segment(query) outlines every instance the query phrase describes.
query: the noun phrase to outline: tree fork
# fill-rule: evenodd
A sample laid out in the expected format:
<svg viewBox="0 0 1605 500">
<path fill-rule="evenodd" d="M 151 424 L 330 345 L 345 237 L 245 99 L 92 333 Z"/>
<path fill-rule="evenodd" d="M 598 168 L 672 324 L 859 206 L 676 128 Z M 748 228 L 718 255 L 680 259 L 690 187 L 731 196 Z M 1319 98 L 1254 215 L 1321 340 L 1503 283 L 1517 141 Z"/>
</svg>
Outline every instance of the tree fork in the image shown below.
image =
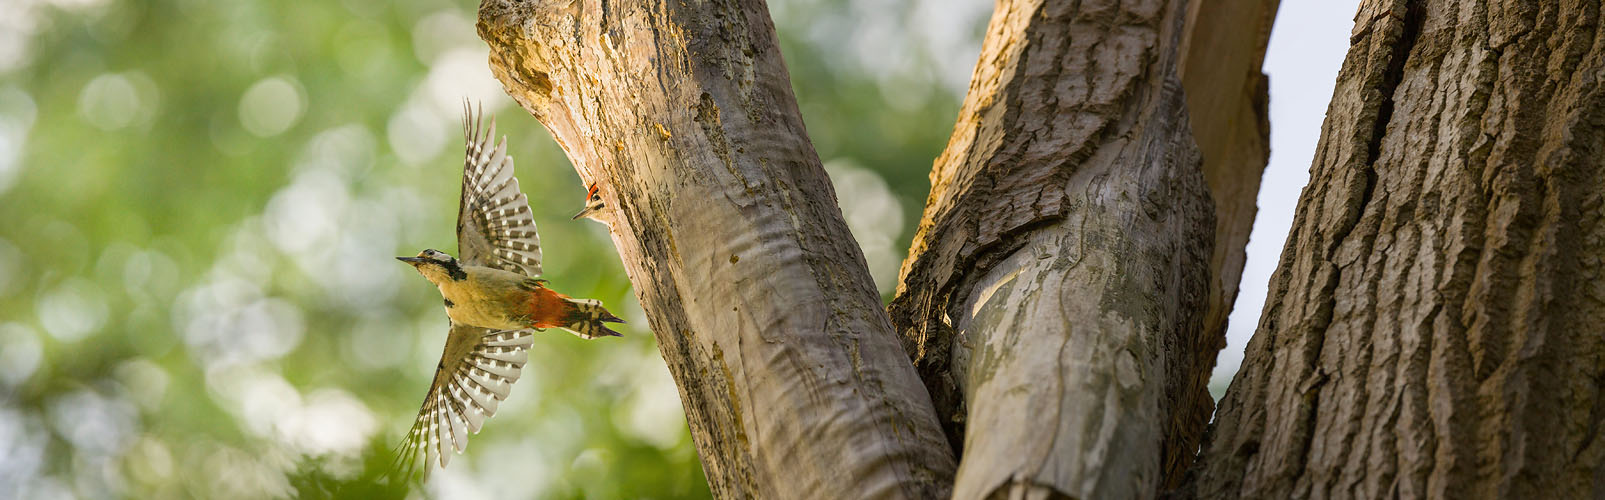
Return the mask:
<svg viewBox="0 0 1605 500">
<path fill-rule="evenodd" d="M 1150 498 L 1163 488 L 1166 463 L 1185 463 L 1202 428 L 1210 399 L 1202 384 L 1214 357 L 1197 354 L 1199 347 L 1219 344 L 1202 340 L 1210 292 L 1214 214 L 1176 70 L 1186 1 L 1091 2 L 1014 0 L 999 2 L 951 140 L 932 170 L 932 191 L 890 311 L 933 397 L 951 439 L 962 440 L 963 457 L 955 484 L 956 499 L 1019 495 L 1079 498 Z M 1242 87 L 1215 82 L 1225 93 L 1242 94 Z"/>
<path fill-rule="evenodd" d="M 843 220 L 830 184 L 804 129 L 763 1 L 595 0 L 532 2 L 483 0 L 477 30 L 491 48 L 491 68 L 512 97 L 550 130 L 583 178 L 599 184 L 612 219 L 611 234 L 677 384 L 710 486 L 719 497 L 799 498 L 946 497 L 955 465 L 926 393 L 884 314 L 862 255 Z"/>
<path fill-rule="evenodd" d="M 1186 94 L 1189 122 L 1203 159 L 1204 176 L 1214 202 L 1215 216 L 1214 246 L 1210 261 L 1211 277 L 1203 330 L 1186 350 L 1194 357 L 1180 393 L 1185 396 L 1171 420 L 1173 429 L 1167 435 L 1164 454 L 1167 489 L 1179 486 L 1195 455 L 1205 426 L 1215 407 L 1207 390 L 1219 351 L 1226 345 L 1227 321 L 1236 299 L 1246 258 L 1245 248 L 1252 230 L 1261 178 L 1269 159 L 1268 81 L 1261 69 L 1279 0 L 1197 0 L 1190 2 L 1178 69 Z"/>
</svg>

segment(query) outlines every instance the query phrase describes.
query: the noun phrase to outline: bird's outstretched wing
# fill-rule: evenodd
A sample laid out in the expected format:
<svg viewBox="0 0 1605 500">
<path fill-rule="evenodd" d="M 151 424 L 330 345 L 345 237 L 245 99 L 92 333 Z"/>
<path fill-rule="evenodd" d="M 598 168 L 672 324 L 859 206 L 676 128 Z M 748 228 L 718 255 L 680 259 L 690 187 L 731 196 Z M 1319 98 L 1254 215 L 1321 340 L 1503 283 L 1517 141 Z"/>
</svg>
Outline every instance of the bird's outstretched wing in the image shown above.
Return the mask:
<svg viewBox="0 0 1605 500">
<path fill-rule="evenodd" d="M 466 156 L 463 171 L 459 216 L 457 227 L 460 261 L 466 264 L 493 267 L 533 277 L 542 274 L 538 231 L 525 195 L 520 191 L 518 181 L 514 175 L 513 158 L 506 154 L 505 139 L 494 145 L 495 124 L 493 119 L 487 132 L 481 128 L 482 117 L 465 103 L 464 131 L 466 140 Z"/>
<path fill-rule="evenodd" d="M 428 470 L 436 460 L 444 468 L 455 451 L 459 453 L 466 448 L 468 433 L 478 433 L 485 419 L 494 415 L 500 402 L 508 396 L 512 384 L 518 380 L 522 366 L 527 362 L 527 351 L 533 340 L 531 330 L 496 331 L 453 323 L 433 381 L 414 424 L 398 448 L 395 468 L 407 477 L 412 477 L 420 453 L 425 458 L 424 469 Z"/>
</svg>

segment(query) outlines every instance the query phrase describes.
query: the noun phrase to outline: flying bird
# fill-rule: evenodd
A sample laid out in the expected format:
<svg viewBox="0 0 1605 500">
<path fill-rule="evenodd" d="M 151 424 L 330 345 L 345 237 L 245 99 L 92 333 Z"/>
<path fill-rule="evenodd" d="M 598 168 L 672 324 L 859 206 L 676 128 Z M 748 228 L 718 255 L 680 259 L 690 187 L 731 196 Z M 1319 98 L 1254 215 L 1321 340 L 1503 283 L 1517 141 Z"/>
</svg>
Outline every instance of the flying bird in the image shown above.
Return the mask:
<svg viewBox="0 0 1605 500">
<path fill-rule="evenodd" d="M 436 460 L 445 468 L 452 454 L 464 451 L 468 433 L 478 433 L 485 419 L 491 417 L 520 375 L 536 329 L 561 328 L 587 339 L 620 335 L 603 323 L 624 323 L 594 299 L 574 299 L 546 287 L 546 280 L 535 278 L 542 274 L 539 236 L 525 195 L 520 191 L 504 138 L 492 148 L 495 131 L 494 118 L 487 132 L 480 127 L 481 118 L 465 105 L 464 131 L 466 143 L 457 229 L 459 258 L 428 248 L 414 257 L 396 257 L 412 266 L 441 292 L 450 325 L 447 340 L 433 380 L 416 420 L 399 449 L 397 464 L 410 474 L 420 453 L 427 464 Z"/>
</svg>

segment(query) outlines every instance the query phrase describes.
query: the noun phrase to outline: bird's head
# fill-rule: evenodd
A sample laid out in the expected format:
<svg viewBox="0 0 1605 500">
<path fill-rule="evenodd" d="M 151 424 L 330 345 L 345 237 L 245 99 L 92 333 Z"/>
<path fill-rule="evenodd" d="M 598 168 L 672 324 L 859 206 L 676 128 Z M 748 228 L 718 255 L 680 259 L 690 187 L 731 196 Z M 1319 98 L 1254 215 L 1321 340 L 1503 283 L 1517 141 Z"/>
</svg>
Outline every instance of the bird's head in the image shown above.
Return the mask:
<svg viewBox="0 0 1605 500">
<path fill-rule="evenodd" d="M 412 257 L 397 257 L 397 259 L 413 266 L 420 274 L 433 283 L 438 283 L 449 280 L 454 281 L 466 279 L 467 275 L 462 269 L 458 261 L 450 255 L 434 249 L 427 249 Z"/>
<path fill-rule="evenodd" d="M 573 219 L 586 218 L 605 223 L 607 222 L 599 218 L 605 205 L 601 197 L 597 183 L 592 183 L 588 188 L 588 192 L 586 198 L 584 208 L 578 213 L 574 215 Z"/>
</svg>

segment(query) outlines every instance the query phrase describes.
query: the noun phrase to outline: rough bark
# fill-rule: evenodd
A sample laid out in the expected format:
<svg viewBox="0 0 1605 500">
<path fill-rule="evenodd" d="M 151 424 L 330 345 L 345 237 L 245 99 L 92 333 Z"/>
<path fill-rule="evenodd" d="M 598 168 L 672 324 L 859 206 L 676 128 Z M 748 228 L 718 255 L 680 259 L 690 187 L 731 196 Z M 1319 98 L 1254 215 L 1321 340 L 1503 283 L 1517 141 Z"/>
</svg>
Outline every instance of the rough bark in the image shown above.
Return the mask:
<svg viewBox="0 0 1605 500">
<path fill-rule="evenodd" d="M 1605 159 L 1605 38 L 1598 1 L 1434 0 L 1365 2 L 1361 9 L 1292 230 L 1245 361 L 1223 401 L 1200 462 L 1196 493 L 1202 498 L 1597 498 L 1605 495 L 1605 446 L 1598 437 L 1605 409 L 1600 387 L 1605 377 Z"/>
<path fill-rule="evenodd" d="M 1177 487 L 1195 455 L 1202 432 L 1215 406 L 1208 387 L 1218 353 L 1226 344 L 1227 320 L 1236 299 L 1246 257 L 1245 250 L 1255 219 L 1257 194 L 1269 156 L 1268 81 L 1261 69 L 1271 28 L 1280 0 L 1212 0 L 1190 2 L 1178 69 L 1186 94 L 1189 121 L 1203 160 L 1203 173 L 1215 205 L 1214 247 L 1209 264 L 1211 279 L 1203 332 L 1187 349 L 1197 370 L 1190 373 L 1183 392 L 1188 398 L 1172 419 L 1171 441 L 1165 443 L 1166 488 Z"/>
<path fill-rule="evenodd" d="M 1152 497 L 1160 487 L 1162 444 L 1171 432 L 1171 417 L 1189 396 L 1182 393 L 1197 360 L 1188 350 L 1202 330 L 1212 235 L 1212 209 L 1175 71 L 1183 1 L 1092 2 L 1012 0 L 999 2 L 952 138 L 933 168 L 931 194 L 890 310 L 954 440 L 962 439 L 963 459 L 954 486 L 956 499 L 1021 495 L 1085 498 Z"/>
<path fill-rule="evenodd" d="M 479 33 L 490 44 L 492 70 L 521 105 L 548 127 L 583 177 L 600 184 L 611 222 L 611 233 L 677 385 L 706 474 L 717 496 L 773 498 L 945 497 L 955 464 L 924 390 L 885 316 L 862 255 L 843 221 L 829 181 L 803 129 L 767 11 L 762 1 L 594 0 L 531 2 L 485 0 L 480 7 Z"/>
</svg>

